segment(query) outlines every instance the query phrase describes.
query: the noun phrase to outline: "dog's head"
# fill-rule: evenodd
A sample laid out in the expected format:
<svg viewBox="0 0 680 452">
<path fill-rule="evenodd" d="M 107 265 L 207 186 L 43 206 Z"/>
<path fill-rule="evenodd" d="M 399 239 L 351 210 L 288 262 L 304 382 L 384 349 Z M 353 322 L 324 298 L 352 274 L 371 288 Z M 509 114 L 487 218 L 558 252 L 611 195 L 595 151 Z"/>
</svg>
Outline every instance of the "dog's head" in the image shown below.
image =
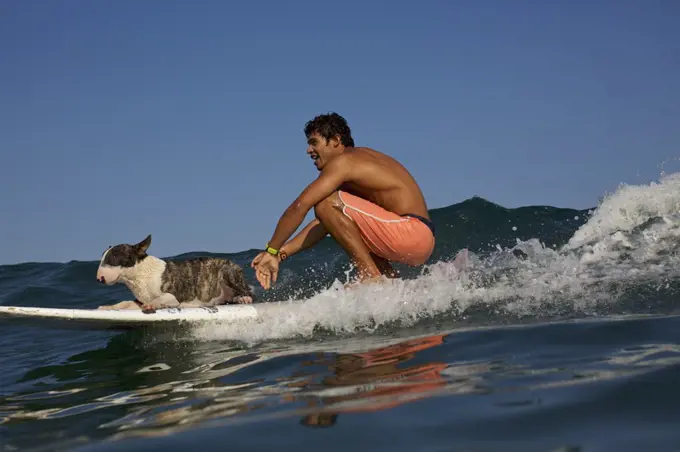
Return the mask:
<svg viewBox="0 0 680 452">
<path fill-rule="evenodd" d="M 148 235 L 145 239 L 138 243 L 133 245 L 127 244 L 120 244 L 106 249 L 103 254 L 97 272 L 97 281 L 103 284 L 112 285 L 117 283 L 122 275 L 134 269 L 141 261 L 147 257 L 146 252 L 151 243 L 151 235 Z"/>
</svg>

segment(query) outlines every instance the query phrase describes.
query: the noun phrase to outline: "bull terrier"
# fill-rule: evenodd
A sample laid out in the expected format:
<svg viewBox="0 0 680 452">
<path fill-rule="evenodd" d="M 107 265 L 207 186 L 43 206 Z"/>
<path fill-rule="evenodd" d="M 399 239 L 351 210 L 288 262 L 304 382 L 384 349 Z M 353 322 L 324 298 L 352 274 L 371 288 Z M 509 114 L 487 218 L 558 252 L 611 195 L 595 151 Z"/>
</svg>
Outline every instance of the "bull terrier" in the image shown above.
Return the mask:
<svg viewBox="0 0 680 452">
<path fill-rule="evenodd" d="M 194 307 L 213 306 L 230 303 L 253 303 L 252 289 L 245 281 L 241 267 L 229 260 L 205 257 L 182 261 L 173 261 L 165 260 L 146 254 L 152 240 L 149 234 L 145 239 L 134 245 L 120 244 L 106 249 L 101 258 L 96 276 L 98 282 L 109 286 L 119 283 L 125 284 L 135 297 L 135 301 L 124 301 L 111 305 L 99 306 L 98 309 L 138 309 L 150 313 L 158 309 L 176 307 Z"/>
</svg>

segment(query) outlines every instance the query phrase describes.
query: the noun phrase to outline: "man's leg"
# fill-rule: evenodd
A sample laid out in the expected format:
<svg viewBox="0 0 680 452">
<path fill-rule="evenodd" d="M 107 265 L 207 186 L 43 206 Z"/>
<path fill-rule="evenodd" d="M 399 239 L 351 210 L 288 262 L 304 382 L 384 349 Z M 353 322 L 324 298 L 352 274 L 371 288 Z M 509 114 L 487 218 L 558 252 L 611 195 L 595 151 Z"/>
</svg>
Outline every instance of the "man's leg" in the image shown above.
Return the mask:
<svg viewBox="0 0 680 452">
<path fill-rule="evenodd" d="M 422 265 L 431 254 L 434 247 L 434 237 L 429 227 L 419 219 L 401 215 L 387 210 L 379 205 L 361 197 L 339 189 L 336 195 L 339 200 L 342 215 L 349 217 L 352 222 L 359 229 L 361 236 L 371 253 L 383 258 L 379 260 L 373 259 L 383 274 L 392 272 L 390 263 L 401 263 L 413 266 Z"/>
<path fill-rule="evenodd" d="M 389 278 L 397 278 L 398 274 L 393 268 L 391 264 L 388 260 L 377 255 L 371 252 L 371 256 L 375 262 L 381 274 Z"/>
<path fill-rule="evenodd" d="M 373 279 L 377 278 L 381 276 L 381 271 L 368 248 L 362 239 L 360 231 L 357 225 L 342 212 L 343 205 L 337 193 L 335 192 L 315 206 L 315 214 L 323 226 L 345 251 L 349 256 L 358 268 L 360 280 Z"/>
</svg>

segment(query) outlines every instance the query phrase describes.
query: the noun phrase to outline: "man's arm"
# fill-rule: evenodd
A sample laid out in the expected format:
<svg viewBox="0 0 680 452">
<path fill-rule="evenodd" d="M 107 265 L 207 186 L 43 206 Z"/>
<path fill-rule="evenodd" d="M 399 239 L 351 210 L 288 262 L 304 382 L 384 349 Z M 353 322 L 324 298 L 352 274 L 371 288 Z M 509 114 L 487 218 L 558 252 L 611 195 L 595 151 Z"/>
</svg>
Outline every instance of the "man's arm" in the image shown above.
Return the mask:
<svg viewBox="0 0 680 452">
<path fill-rule="evenodd" d="M 278 221 L 274 234 L 269 242 L 269 246 L 275 249 L 279 249 L 286 241 L 298 228 L 309 211 L 320 202 L 329 196 L 334 192 L 345 182 L 349 179 L 349 164 L 345 156 L 341 155 L 329 163 L 324 169 L 319 177 L 307 187 L 285 211 Z"/>
<path fill-rule="evenodd" d="M 287 257 L 291 256 L 300 252 L 313 246 L 323 239 L 328 233 L 319 220 L 315 218 L 296 236 L 292 239 L 284 244 L 280 249 L 281 252 L 286 254 Z"/>
</svg>

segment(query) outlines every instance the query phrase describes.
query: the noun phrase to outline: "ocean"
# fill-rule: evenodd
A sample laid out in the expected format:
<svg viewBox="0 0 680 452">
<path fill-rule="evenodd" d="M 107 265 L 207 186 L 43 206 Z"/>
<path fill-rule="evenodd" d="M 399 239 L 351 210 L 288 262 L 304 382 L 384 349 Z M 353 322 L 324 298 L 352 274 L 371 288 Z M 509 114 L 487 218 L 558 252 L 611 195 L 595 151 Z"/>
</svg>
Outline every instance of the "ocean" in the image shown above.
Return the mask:
<svg viewBox="0 0 680 452">
<path fill-rule="evenodd" d="M 590 209 L 578 210 L 538 205 L 509 209 L 478 197 L 431 211 L 437 230 L 436 253 L 423 269 L 401 268 L 403 279 L 346 291 L 342 286 L 354 272 L 343 252 L 330 240 L 284 262 L 275 290 L 256 292 L 261 301 L 281 301 L 287 314 L 240 323 L 118 332 L 55 329 L 4 320 L 0 324 L 0 444 L 4 451 L 224 450 L 369 451 L 680 451 L 680 338 L 678 311 L 680 280 L 680 172 L 648 185 L 622 185 Z M 125 286 L 103 287 L 95 281 L 97 261 L 23 264 L 0 266 L 0 305 L 88 308 L 130 298 Z M 249 265 L 257 249 L 221 255 L 244 265 L 249 283 L 257 285 Z M 465 268 L 453 264 L 453 258 L 468 249 Z M 174 257 L 182 259 L 207 253 L 189 253 Z"/>
</svg>

